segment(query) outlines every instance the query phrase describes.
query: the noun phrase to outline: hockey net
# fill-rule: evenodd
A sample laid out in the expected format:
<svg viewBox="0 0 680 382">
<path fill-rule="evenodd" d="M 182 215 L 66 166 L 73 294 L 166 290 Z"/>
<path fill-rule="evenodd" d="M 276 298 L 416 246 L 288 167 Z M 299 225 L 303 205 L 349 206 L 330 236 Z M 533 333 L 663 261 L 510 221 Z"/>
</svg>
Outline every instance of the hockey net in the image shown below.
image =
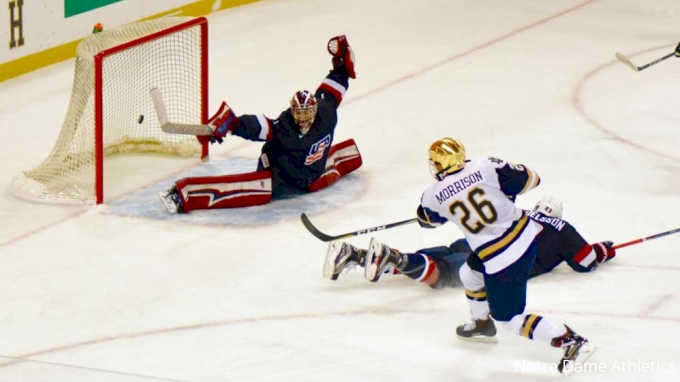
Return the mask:
<svg viewBox="0 0 680 382">
<path fill-rule="evenodd" d="M 91 35 L 79 44 L 76 51 L 74 83 L 69 107 L 55 146 L 47 158 L 35 168 L 24 172 L 15 178 L 11 187 L 13 193 L 21 198 L 44 202 L 69 203 L 89 202 L 99 203 L 103 202 L 103 163 L 106 156 L 121 153 L 157 153 L 190 157 L 198 154 L 207 159 L 207 144 L 200 144 L 195 136 L 162 133 L 149 92 L 153 88 L 160 88 L 172 120 L 181 123 L 199 124 L 207 122 L 207 22 L 206 18 L 170 17 L 136 23 Z"/>
</svg>

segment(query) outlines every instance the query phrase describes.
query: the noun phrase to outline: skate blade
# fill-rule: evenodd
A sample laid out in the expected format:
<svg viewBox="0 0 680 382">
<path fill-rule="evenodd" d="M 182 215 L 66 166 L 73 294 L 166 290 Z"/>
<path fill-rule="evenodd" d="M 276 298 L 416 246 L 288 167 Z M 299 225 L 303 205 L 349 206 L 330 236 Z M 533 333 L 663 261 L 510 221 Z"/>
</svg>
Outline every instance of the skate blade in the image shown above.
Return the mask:
<svg viewBox="0 0 680 382">
<path fill-rule="evenodd" d="M 377 273 L 377 269 L 374 265 L 370 265 L 366 267 L 365 276 L 365 278 L 369 281 L 374 283 L 378 281 L 379 280 L 379 276 Z"/>
<path fill-rule="evenodd" d="M 480 336 L 466 337 L 458 336 L 457 334 L 457 338 L 460 340 L 471 342 L 490 343 L 498 343 L 498 340 L 496 336 L 488 337 L 490 336 Z"/>
<path fill-rule="evenodd" d="M 380 274 L 378 274 L 378 269 L 377 262 L 381 261 L 380 255 L 378 254 L 381 244 L 374 238 L 372 238 L 369 244 L 369 248 L 366 257 L 365 273 L 365 277 L 368 281 L 372 282 L 376 282 L 380 279 Z"/>
<path fill-rule="evenodd" d="M 338 254 L 341 247 L 341 243 L 337 242 L 331 242 L 328 247 L 326 256 L 324 264 L 323 275 L 326 278 L 333 280 L 337 280 L 338 275 L 334 275 L 335 267 L 335 260 Z"/>
<path fill-rule="evenodd" d="M 576 369 L 575 365 L 584 363 L 594 354 L 597 349 L 597 347 L 588 343 L 582 346 L 579 350 L 577 357 L 572 361 L 570 367 L 565 370 L 561 371 L 565 375 L 571 374 Z"/>
<path fill-rule="evenodd" d="M 576 363 L 583 363 L 589 359 L 595 352 L 597 349 L 596 345 L 589 344 L 589 343 L 583 346 L 582 346 L 580 350 L 578 355 L 575 360 Z"/>
<path fill-rule="evenodd" d="M 172 201 L 168 200 L 167 196 L 169 195 L 169 191 L 164 191 L 166 192 L 162 192 L 158 193 L 158 196 L 169 213 L 173 214 L 177 214 L 177 207 Z"/>
</svg>

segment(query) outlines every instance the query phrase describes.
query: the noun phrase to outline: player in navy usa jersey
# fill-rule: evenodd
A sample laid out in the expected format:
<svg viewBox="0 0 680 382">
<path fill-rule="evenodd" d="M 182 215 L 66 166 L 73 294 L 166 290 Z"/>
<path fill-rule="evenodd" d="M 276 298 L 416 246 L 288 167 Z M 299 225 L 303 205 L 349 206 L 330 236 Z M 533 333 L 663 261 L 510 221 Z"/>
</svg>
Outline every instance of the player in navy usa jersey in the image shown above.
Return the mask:
<svg viewBox="0 0 680 382">
<path fill-rule="evenodd" d="M 473 322 L 456 328 L 459 337 L 474 340 L 495 341 L 496 330 L 491 317 L 511 332 L 564 350 L 564 355 L 557 367 L 561 373 L 570 362 L 579 363 L 585 361 L 595 349 L 587 340 L 568 327 L 541 316 L 525 312 L 527 283 L 541 245 L 538 235 L 545 229 L 540 223 L 530 218 L 526 212 L 514 205 L 514 198 L 536 187 L 541 182 L 538 174 L 528 166 L 511 164 L 495 158 L 481 158 L 468 161 L 463 144 L 451 138 L 444 138 L 433 143 L 428 152 L 431 172 L 437 181 L 425 190 L 416 212 L 421 226 L 431 229 L 450 221 L 457 225 L 466 237 L 481 272 L 475 271 L 465 263 L 461 268 L 460 275 L 470 306 Z M 372 240 L 366 260 L 365 275 L 370 281 L 377 280 L 388 266 L 398 267 L 403 259 L 385 245 Z"/>
<path fill-rule="evenodd" d="M 611 247 L 611 242 L 603 242 L 590 245 L 569 222 L 562 220 L 563 205 L 559 199 L 549 196 L 540 200 L 531 211 L 527 211 L 529 217 L 542 224 L 544 229 L 537 239 L 541 242 L 541 247 L 530 273 L 530 278 L 550 272 L 564 261 L 575 271 L 584 273 L 594 271 L 602 263 L 612 259 L 616 253 Z M 416 281 L 422 282 L 435 289 L 450 287 L 461 287 L 460 269 L 466 262 L 471 269 L 477 272 L 483 272 L 466 239 L 460 239 L 447 246 L 442 246 L 420 249 L 413 253 L 406 253 L 390 248 L 402 259 L 398 267 L 389 267 L 385 269 L 385 274 L 402 274 Z M 324 277 L 337 281 L 341 272 L 349 270 L 356 266 L 364 267 L 368 250 L 358 248 L 346 242 L 335 241 L 329 244 L 324 265 Z M 595 255 L 590 257 L 591 251 L 595 251 Z"/>
<path fill-rule="evenodd" d="M 359 168 L 363 162 L 355 142 L 351 139 L 332 145 L 338 118 L 337 110 L 349 85 L 349 79 L 356 77 L 354 65 L 355 61 L 353 51 L 344 35 L 330 38 L 327 48 L 332 57 L 333 68 L 324 79 L 314 94 L 306 90 L 296 92 L 290 100 L 290 107 L 282 112 L 276 119 L 271 119 L 262 114 L 237 116 L 224 102 L 210 123 L 215 129 L 210 141 L 221 143 L 228 133 L 253 141 L 264 141 L 256 172 L 251 173 L 219 176 L 185 178 L 177 181 L 169 191 L 158 194 L 170 213 L 184 213 L 198 209 L 231 208 L 264 204 L 280 196 L 313 192 L 329 186 L 343 176 Z"/>
<path fill-rule="evenodd" d="M 599 265 L 614 258 L 616 254 L 612 241 L 605 241 L 589 245 L 570 223 L 561 219 L 561 203 L 553 197 L 543 199 L 529 215 L 530 218 L 542 224 L 544 228 L 538 237 L 539 247 L 538 254 L 529 276 L 533 277 L 543 274 L 548 273 L 564 261 L 575 271 L 584 273 L 596 270 Z M 559 207 L 559 215 L 552 212 L 556 210 L 555 206 Z"/>
</svg>

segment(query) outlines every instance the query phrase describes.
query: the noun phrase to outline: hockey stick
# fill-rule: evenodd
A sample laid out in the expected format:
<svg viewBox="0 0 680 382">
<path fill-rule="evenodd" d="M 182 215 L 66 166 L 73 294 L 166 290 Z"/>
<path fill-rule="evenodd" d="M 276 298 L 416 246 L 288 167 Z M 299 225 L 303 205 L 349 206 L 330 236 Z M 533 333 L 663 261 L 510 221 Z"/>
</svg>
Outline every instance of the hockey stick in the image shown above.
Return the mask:
<svg viewBox="0 0 680 382">
<path fill-rule="evenodd" d="M 646 237 L 631 241 L 619 244 L 613 246 L 613 249 L 617 249 L 636 244 L 641 243 L 645 241 L 656 239 L 662 237 L 680 232 L 680 228 L 673 230 Z"/>
<path fill-rule="evenodd" d="M 167 111 L 160 91 L 157 87 L 150 90 L 150 95 L 154 104 L 154 105 L 162 131 L 166 133 L 202 136 L 209 136 L 213 135 L 213 129 L 208 125 L 184 124 L 174 123 L 169 121 L 167 115 Z"/>
<path fill-rule="evenodd" d="M 666 55 L 656 60 L 644 65 L 639 67 L 635 65 L 627 58 L 621 53 L 617 52 L 615 55 L 618 60 L 629 67 L 633 70 L 637 72 L 643 70 L 647 68 L 663 61 L 675 55 L 675 52 Z"/>
<path fill-rule="evenodd" d="M 362 235 L 368 233 L 380 231 L 395 227 L 414 223 L 419 220 L 416 218 L 411 219 L 369 228 L 363 229 L 356 231 L 335 236 L 331 236 L 324 233 L 319 230 L 314 226 L 306 215 L 307 214 L 301 213 L 301 219 L 303 224 L 310 233 L 320 240 L 326 242 Z"/>
</svg>

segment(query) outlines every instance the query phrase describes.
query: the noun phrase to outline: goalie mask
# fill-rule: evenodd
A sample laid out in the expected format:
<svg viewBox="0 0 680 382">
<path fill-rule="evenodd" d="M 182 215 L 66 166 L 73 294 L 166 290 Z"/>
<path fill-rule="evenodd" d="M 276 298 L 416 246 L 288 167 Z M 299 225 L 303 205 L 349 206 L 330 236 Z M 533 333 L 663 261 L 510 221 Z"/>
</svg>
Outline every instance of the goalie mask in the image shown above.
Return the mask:
<svg viewBox="0 0 680 382">
<path fill-rule="evenodd" d="M 464 146 L 459 142 L 450 138 L 444 138 L 433 143 L 429 149 L 429 160 L 430 172 L 436 179 L 441 180 L 445 178 L 446 176 L 459 170 L 465 167 L 466 155 Z"/>
<path fill-rule="evenodd" d="M 550 196 L 546 196 L 537 203 L 531 212 L 539 212 L 547 216 L 562 219 L 563 207 L 562 201 L 554 197 Z"/>
<path fill-rule="evenodd" d="M 318 109 L 316 97 L 310 92 L 306 90 L 302 90 L 295 93 L 290 102 L 290 105 L 293 117 L 300 130 L 301 134 L 307 134 L 313 123 Z"/>
</svg>

